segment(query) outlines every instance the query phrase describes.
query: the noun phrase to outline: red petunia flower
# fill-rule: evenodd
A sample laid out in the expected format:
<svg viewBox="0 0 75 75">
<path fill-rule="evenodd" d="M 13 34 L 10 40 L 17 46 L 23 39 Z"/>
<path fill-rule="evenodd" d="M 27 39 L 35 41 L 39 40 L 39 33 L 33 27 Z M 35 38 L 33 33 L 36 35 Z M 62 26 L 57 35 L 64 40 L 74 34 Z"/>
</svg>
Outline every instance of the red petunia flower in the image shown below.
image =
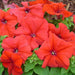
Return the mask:
<svg viewBox="0 0 75 75">
<path fill-rule="evenodd" d="M 36 50 L 35 52 L 40 59 L 43 60 L 44 60 L 42 67 L 45 68 L 46 66 L 53 67 L 62 67 L 66 69 L 68 69 L 69 65 L 70 65 L 69 60 L 69 58 L 71 58 L 73 51 L 72 43 L 71 45 L 70 43 L 63 41 L 65 40 L 63 40 L 59 38 L 54 34 L 50 32 L 50 36 L 49 37 L 42 45 L 39 49 L 40 50 Z"/>
<path fill-rule="evenodd" d="M 12 75 L 10 74 L 15 75 L 22 75 L 23 71 L 22 73 L 22 67 L 21 69 L 22 64 L 22 60 L 20 56 L 14 53 L 8 51 L 4 51 L 1 57 L 1 61 L 2 63 L 5 68 L 8 68 L 8 71 L 9 75 Z"/>
<path fill-rule="evenodd" d="M 1 10 L 0 11 L 0 36 L 3 35 L 13 36 L 13 30 L 14 28 L 17 23 L 17 19 L 14 15 L 10 15 L 9 12 L 5 12 Z"/>
<path fill-rule="evenodd" d="M 74 25 L 75 23 L 75 15 L 73 15 L 73 19 Z M 73 30 L 75 33 L 75 25 L 74 26 L 74 30 Z"/>
<path fill-rule="evenodd" d="M 67 41 L 71 43 L 72 43 L 73 47 L 74 45 L 74 50 L 73 54 L 75 57 L 75 33 L 73 32 L 71 32 L 70 35 L 70 40 Z"/>
<path fill-rule="evenodd" d="M 72 37 L 72 35 L 68 28 L 67 27 L 67 26 L 62 23 L 59 23 L 59 27 L 57 28 L 56 29 L 55 25 L 51 24 L 49 24 L 49 30 L 54 33 L 60 38 L 66 41 L 70 41 Z"/>
<path fill-rule="evenodd" d="M 5 51 L 13 52 L 14 53 L 20 55 L 23 60 L 23 63 L 25 63 L 26 59 L 30 56 L 32 55 L 31 49 L 29 45 L 27 40 L 26 40 L 24 36 L 18 36 L 14 38 L 12 38 L 10 37 L 3 40 L 2 47 L 4 50 Z"/>
<path fill-rule="evenodd" d="M 47 39 L 48 37 L 48 22 L 44 19 L 36 17 L 26 17 L 23 21 L 22 19 L 21 25 L 22 25 L 24 29 L 23 30 L 24 32 L 23 33 L 28 41 L 29 41 L 31 48 L 34 49 L 36 48 L 43 43 L 43 41 Z M 15 35 L 17 36 L 18 35 L 23 35 L 21 34 L 20 33 L 19 31 L 15 31 Z"/>
<path fill-rule="evenodd" d="M 57 28 L 56 29 L 55 25 L 51 24 L 49 24 L 49 31 L 53 32 L 54 33 L 61 39 L 66 40 L 64 41 L 68 42 L 72 43 L 75 48 L 75 34 L 72 32 L 70 32 L 66 25 L 62 24 L 64 23 L 59 23 L 59 27 Z M 73 55 L 75 55 L 75 49 L 74 47 L 74 51 Z"/>
<path fill-rule="evenodd" d="M 29 1 L 29 5 L 41 4 L 50 4 L 54 2 L 47 0 L 36 0 L 34 1 Z"/>
<path fill-rule="evenodd" d="M 43 17 L 44 15 L 44 14 L 42 10 L 42 5 L 40 4 L 35 5 L 31 6 L 28 5 L 28 2 L 22 2 L 23 7 L 16 8 L 10 11 L 13 13 L 20 19 L 20 17 L 32 16 Z M 16 13 L 17 13 L 17 14 L 16 15 Z"/>
<path fill-rule="evenodd" d="M 43 11 L 46 12 L 51 15 L 58 15 L 56 16 L 61 15 L 62 15 L 64 19 L 65 18 L 68 17 L 72 15 L 72 13 L 66 10 L 64 6 L 66 5 L 62 3 L 53 3 L 51 4 L 45 4 L 43 8 Z"/>
<path fill-rule="evenodd" d="M 73 21 L 75 25 L 75 15 L 73 15 Z"/>
</svg>

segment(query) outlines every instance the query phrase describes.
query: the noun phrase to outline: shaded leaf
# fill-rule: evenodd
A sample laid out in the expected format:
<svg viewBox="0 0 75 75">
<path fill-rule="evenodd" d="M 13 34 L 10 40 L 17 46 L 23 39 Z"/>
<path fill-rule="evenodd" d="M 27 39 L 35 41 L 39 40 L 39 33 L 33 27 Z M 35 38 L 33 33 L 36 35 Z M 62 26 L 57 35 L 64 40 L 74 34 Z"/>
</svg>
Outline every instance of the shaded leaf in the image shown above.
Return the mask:
<svg viewBox="0 0 75 75">
<path fill-rule="evenodd" d="M 28 60 L 25 65 L 24 63 L 25 69 L 24 67 L 24 72 L 27 72 L 31 70 L 35 67 L 36 64 L 34 63 L 30 63 Z"/>
<path fill-rule="evenodd" d="M 33 75 L 33 70 L 31 70 L 29 71 L 22 74 L 23 75 Z"/>
<path fill-rule="evenodd" d="M 62 75 L 66 73 L 68 73 L 69 69 L 67 70 L 63 68 L 61 68 L 61 73 Z"/>
<path fill-rule="evenodd" d="M 41 65 L 37 65 L 37 67 L 36 65 L 34 69 L 33 69 L 36 74 L 41 75 L 49 75 L 49 68 L 48 67 L 44 68 L 41 67 Z"/>
<path fill-rule="evenodd" d="M 61 75 L 61 69 L 59 68 L 51 68 L 49 74 L 50 75 Z"/>
<path fill-rule="evenodd" d="M 4 70 L 4 68 L 1 62 L 0 64 L 0 75 L 2 75 L 2 74 Z"/>
</svg>

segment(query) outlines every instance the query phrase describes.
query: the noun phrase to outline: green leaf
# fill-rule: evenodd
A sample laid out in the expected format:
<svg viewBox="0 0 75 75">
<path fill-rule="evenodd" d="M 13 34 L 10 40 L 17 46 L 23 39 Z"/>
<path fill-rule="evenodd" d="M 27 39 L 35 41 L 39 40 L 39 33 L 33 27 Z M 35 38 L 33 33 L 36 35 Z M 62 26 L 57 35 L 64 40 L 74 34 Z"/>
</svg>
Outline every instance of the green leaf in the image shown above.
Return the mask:
<svg viewBox="0 0 75 75">
<path fill-rule="evenodd" d="M 1 41 L 7 37 L 7 35 L 3 36 L 0 36 L 0 41 Z"/>
<path fill-rule="evenodd" d="M 6 68 L 5 67 L 4 74 L 5 75 L 10 75 L 8 73 L 8 69 Z"/>
<path fill-rule="evenodd" d="M 1 62 L 0 64 L 0 75 L 2 75 L 2 74 L 4 70 L 4 68 Z"/>
<path fill-rule="evenodd" d="M 6 12 L 11 8 L 6 8 L 8 9 L 4 9 L 2 10 Z"/>
<path fill-rule="evenodd" d="M 68 75 L 68 73 L 63 73 L 65 74 L 60 74 L 63 75 Z"/>
<path fill-rule="evenodd" d="M 33 70 L 29 70 L 31 71 L 25 73 L 25 75 L 32 75 L 33 74 Z"/>
<path fill-rule="evenodd" d="M 18 28 L 18 24 L 19 24 L 18 22 L 15 26 L 15 30 L 16 29 Z"/>
<path fill-rule="evenodd" d="M 71 67 L 75 67 L 75 64 L 71 64 Z"/>
<path fill-rule="evenodd" d="M 2 54 L 0 52 L 0 58 Z"/>
<path fill-rule="evenodd" d="M 7 37 L 7 35 L 3 36 L 0 36 L 0 57 L 3 50 L 2 46 L 1 46 L 3 39 Z"/>
<path fill-rule="evenodd" d="M 32 56 L 31 56 L 27 59 L 30 63 L 41 64 L 42 66 L 43 61 L 39 59 L 35 53 L 34 51 Z"/>
<path fill-rule="evenodd" d="M 36 74 L 41 75 L 49 75 L 49 68 L 48 67 L 44 68 L 41 67 L 41 65 L 36 65 L 34 69 L 33 69 Z"/>
<path fill-rule="evenodd" d="M 61 68 L 61 73 L 62 75 L 66 73 L 68 73 L 69 69 L 67 70 L 63 68 Z"/>
<path fill-rule="evenodd" d="M 40 48 L 35 48 L 34 51 L 39 49 Z"/>
<path fill-rule="evenodd" d="M 51 68 L 49 74 L 50 75 L 61 75 L 61 69 L 59 68 Z"/>
<path fill-rule="evenodd" d="M 73 72 L 68 72 L 68 75 L 75 75 L 71 73 Z"/>
<path fill-rule="evenodd" d="M 75 73 L 75 67 L 71 67 L 70 69 L 72 73 Z"/>
<path fill-rule="evenodd" d="M 43 61 L 39 60 L 37 60 L 37 64 L 42 65 Z"/>
<path fill-rule="evenodd" d="M 57 28 L 60 26 L 57 24 L 56 27 Z"/>
<path fill-rule="evenodd" d="M 0 47 L 0 54 L 3 50 L 4 49 Z"/>
<path fill-rule="evenodd" d="M 75 63 L 75 56 L 72 56 L 70 61 L 71 63 L 71 67 L 73 65 L 74 67 Z"/>
<path fill-rule="evenodd" d="M 71 74 L 74 75 L 75 75 L 75 74 Z"/>
<path fill-rule="evenodd" d="M 25 69 L 24 67 L 24 72 L 27 72 L 31 70 L 35 67 L 36 64 L 34 63 L 30 63 L 28 60 L 25 65 L 24 63 Z"/>
<path fill-rule="evenodd" d="M 68 30 L 69 28 L 71 32 L 72 31 L 74 27 L 74 24 L 71 17 L 67 17 L 69 18 L 65 18 L 62 22 L 63 23 L 68 27 Z"/>
</svg>

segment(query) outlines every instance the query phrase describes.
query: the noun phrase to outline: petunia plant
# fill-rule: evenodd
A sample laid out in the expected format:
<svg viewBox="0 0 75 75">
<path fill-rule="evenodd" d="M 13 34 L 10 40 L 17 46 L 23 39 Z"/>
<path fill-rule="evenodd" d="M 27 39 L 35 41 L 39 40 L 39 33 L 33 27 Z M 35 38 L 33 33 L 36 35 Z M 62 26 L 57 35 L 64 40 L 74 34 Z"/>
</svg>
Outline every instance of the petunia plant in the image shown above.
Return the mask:
<svg viewBox="0 0 75 75">
<path fill-rule="evenodd" d="M 66 5 L 61 2 L 60 3 L 56 3 L 52 1 L 46 0 L 37 0 L 33 1 L 25 2 L 20 3 L 24 6 L 20 7 L 16 4 L 13 3 L 11 7 L 10 5 L 9 8 L 5 9 L 0 9 L 0 75 L 75 75 L 75 32 L 75 16 L 73 13 L 66 10 Z"/>
</svg>

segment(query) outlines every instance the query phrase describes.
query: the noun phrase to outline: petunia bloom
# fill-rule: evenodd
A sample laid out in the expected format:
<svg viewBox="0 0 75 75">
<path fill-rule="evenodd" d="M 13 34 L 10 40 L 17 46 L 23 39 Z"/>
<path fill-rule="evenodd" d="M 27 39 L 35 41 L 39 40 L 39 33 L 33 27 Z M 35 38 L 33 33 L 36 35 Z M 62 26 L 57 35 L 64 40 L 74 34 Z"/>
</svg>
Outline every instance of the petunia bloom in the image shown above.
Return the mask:
<svg viewBox="0 0 75 75">
<path fill-rule="evenodd" d="M 74 45 L 74 50 L 73 54 L 75 57 L 75 33 L 73 32 L 71 32 L 70 35 L 70 40 L 67 41 L 71 43 L 72 43 L 73 47 Z"/>
<path fill-rule="evenodd" d="M 72 15 L 73 14 L 65 9 L 65 4 L 61 3 L 53 3 L 51 4 L 45 4 L 43 8 L 43 11 L 46 12 L 51 15 L 58 15 L 56 16 L 61 15 L 63 16 L 63 19 Z"/>
<path fill-rule="evenodd" d="M 5 12 L 2 10 L 0 10 L 0 36 L 3 35 L 13 36 L 13 30 L 16 24 L 17 24 L 17 20 L 16 16 L 9 14 L 9 12 Z"/>
<path fill-rule="evenodd" d="M 28 41 L 29 41 L 31 48 L 34 49 L 36 48 L 44 42 L 48 37 L 48 23 L 45 19 L 36 17 L 26 17 L 23 21 L 22 19 L 21 25 L 23 26 L 24 30 L 23 29 L 24 32 L 23 33 Z M 19 34 L 21 33 L 19 31 L 15 31 L 15 34 L 16 36 L 21 35 L 23 34 Z"/>
<path fill-rule="evenodd" d="M 73 15 L 73 21 L 75 25 L 75 15 Z"/>
<path fill-rule="evenodd" d="M 75 15 L 73 15 L 73 19 L 74 25 L 75 23 Z M 73 30 L 75 33 L 75 25 L 74 26 L 74 30 Z"/>
<path fill-rule="evenodd" d="M 59 23 L 59 27 L 57 28 L 56 29 L 55 25 L 51 24 L 49 24 L 49 31 L 53 32 L 54 33 L 60 38 L 66 41 L 71 41 L 71 39 L 74 35 L 74 33 L 69 31 L 69 30 L 65 24 L 61 23 Z"/>
<path fill-rule="evenodd" d="M 42 10 L 42 5 L 40 4 L 35 5 L 31 6 L 28 5 L 28 2 L 22 2 L 23 7 L 16 8 L 10 11 L 13 13 L 14 13 L 19 19 L 21 15 L 21 17 L 26 17 L 27 15 L 32 16 L 43 17 L 44 16 L 44 12 Z"/>
<path fill-rule="evenodd" d="M 36 0 L 34 1 L 29 1 L 29 5 L 41 4 L 50 4 L 54 2 L 47 0 Z"/>
<path fill-rule="evenodd" d="M 22 73 L 22 67 L 21 69 L 22 64 L 22 60 L 20 56 L 14 53 L 8 51 L 4 51 L 1 57 L 1 61 L 2 63 L 5 68 L 8 68 L 8 71 L 9 75 L 12 75 L 10 74 L 15 75 L 22 75 L 23 71 Z"/>
<path fill-rule="evenodd" d="M 24 64 L 26 60 L 29 56 L 31 56 L 32 55 L 31 48 L 29 45 L 28 41 L 26 40 L 24 36 L 18 36 L 14 38 L 10 37 L 3 40 L 2 47 L 4 50 L 5 51 L 7 51 L 20 55 L 23 61 Z"/>
<path fill-rule="evenodd" d="M 36 50 L 35 52 L 40 59 L 45 61 L 43 62 L 42 67 L 43 68 L 47 67 L 45 66 L 54 67 L 62 67 L 66 69 L 68 69 L 69 65 L 70 65 L 69 58 L 71 58 L 73 51 L 72 43 L 71 45 L 70 43 L 63 41 L 65 40 L 63 40 L 59 38 L 54 34 L 50 32 L 49 37 L 42 45 L 39 49 L 40 50 Z"/>
<path fill-rule="evenodd" d="M 59 27 L 57 28 L 56 29 L 55 25 L 49 23 L 49 31 L 53 32 L 53 33 L 59 37 L 61 39 L 67 42 L 68 42 L 72 43 L 74 47 L 75 47 L 75 36 L 74 32 L 70 32 L 66 25 L 62 23 L 59 23 Z M 73 55 L 75 55 L 75 48 L 74 49 Z"/>
</svg>

